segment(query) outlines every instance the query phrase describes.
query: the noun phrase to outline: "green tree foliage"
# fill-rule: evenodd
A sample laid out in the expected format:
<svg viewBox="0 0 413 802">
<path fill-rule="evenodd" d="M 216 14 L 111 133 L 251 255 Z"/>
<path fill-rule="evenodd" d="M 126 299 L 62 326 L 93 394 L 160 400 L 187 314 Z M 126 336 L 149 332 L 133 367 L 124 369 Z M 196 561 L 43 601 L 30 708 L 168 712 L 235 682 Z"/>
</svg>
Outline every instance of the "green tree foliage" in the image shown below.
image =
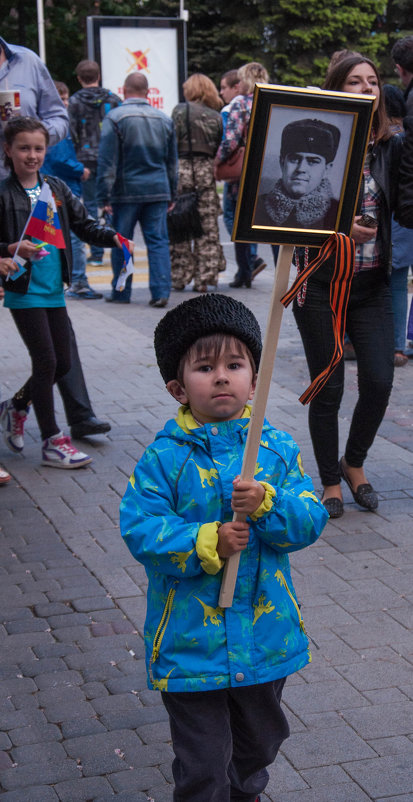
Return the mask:
<svg viewBox="0 0 413 802">
<path fill-rule="evenodd" d="M 358 50 L 376 59 L 385 44 L 382 34 L 377 31 L 372 35 L 379 14 L 384 12 L 386 5 L 385 0 L 354 0 L 350 3 L 344 3 L 340 0 L 331 0 L 327 3 L 319 0 L 278 0 L 277 4 L 265 1 L 264 23 L 265 47 L 271 55 L 272 63 L 272 77 L 279 83 L 303 86 L 309 84 L 321 85 L 325 75 L 329 60 L 333 52 L 343 49 Z"/>
<path fill-rule="evenodd" d="M 242 2 L 231 0 L 186 0 L 185 6 L 189 13 L 187 36 L 188 74 L 201 71 L 218 82 L 223 72 L 240 66 L 248 61 L 262 60 L 263 26 L 259 0 L 246 0 Z M 179 12 L 179 3 L 172 0 L 147 0 L 142 4 L 141 13 L 153 16 L 160 15 L 176 16 Z"/>
<path fill-rule="evenodd" d="M 413 32 L 412 0 L 352 0 L 351 4 L 338 0 L 223 0 L 185 0 L 185 6 L 189 13 L 187 36 L 188 72 L 202 71 L 217 82 L 223 72 L 252 60 L 260 61 L 267 67 L 272 81 L 292 85 L 320 85 L 325 75 L 329 59 L 334 51 L 342 49 L 359 50 L 373 58 L 380 66 L 386 80 L 396 82 L 390 51 L 395 39 Z M 80 59 L 87 57 L 86 18 L 94 14 L 122 16 L 179 16 L 180 0 L 44 0 L 47 64 L 54 78 L 65 81 L 73 92 L 78 86 L 73 70 Z M 34 0 L 12 0 L 12 5 L 4 0 L 0 0 L 0 9 L 2 21 L 1 33 L 6 40 L 29 47 L 38 52 L 37 20 Z"/>
</svg>

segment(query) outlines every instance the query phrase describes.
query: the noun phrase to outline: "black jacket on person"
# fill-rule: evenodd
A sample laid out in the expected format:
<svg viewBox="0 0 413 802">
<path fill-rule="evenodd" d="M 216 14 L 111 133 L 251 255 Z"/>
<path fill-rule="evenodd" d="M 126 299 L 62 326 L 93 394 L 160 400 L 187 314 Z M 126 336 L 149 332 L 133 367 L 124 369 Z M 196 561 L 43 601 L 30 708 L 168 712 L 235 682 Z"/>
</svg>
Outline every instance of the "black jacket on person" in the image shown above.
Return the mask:
<svg viewBox="0 0 413 802">
<path fill-rule="evenodd" d="M 413 115 L 407 115 L 403 121 L 405 133 L 399 180 L 399 195 L 397 211 L 395 215 L 397 222 L 408 228 L 413 228 Z"/>
<path fill-rule="evenodd" d="M 107 113 L 121 104 L 120 98 L 109 90 L 101 87 L 84 87 L 72 95 L 69 102 L 69 117 L 71 134 L 75 147 L 77 157 L 84 165 L 93 170 L 97 167 L 102 122 Z"/>
<path fill-rule="evenodd" d="M 404 194 L 400 193 L 398 180 L 404 139 L 402 135 L 395 134 L 385 141 L 381 141 L 373 146 L 370 167 L 371 173 L 382 192 L 382 207 L 379 215 L 377 237 L 381 245 L 380 262 L 380 274 L 388 284 L 392 267 L 391 248 L 391 223 L 392 215 L 395 211 L 398 222 L 407 227 L 413 227 L 413 208 L 410 212 L 410 223 L 403 222 L 399 217 L 401 199 Z M 333 260 L 331 257 L 314 275 L 314 279 L 320 281 L 330 281 L 333 267 Z M 356 210 L 356 214 L 360 214 L 364 190 L 364 179 L 363 177 Z M 298 252 L 301 268 L 303 263 L 304 249 L 300 248 Z M 310 261 L 316 257 L 315 249 L 310 249 Z M 410 178 L 413 195 L 413 171 Z"/>
<path fill-rule="evenodd" d="M 59 250 L 61 262 L 63 282 L 70 285 L 72 268 L 72 252 L 70 234 L 70 229 L 83 241 L 102 247 L 114 247 L 113 239 L 116 233 L 112 228 L 100 226 L 87 212 L 81 201 L 73 195 L 70 189 L 62 180 L 52 176 L 39 177 L 39 183 L 46 181 L 52 190 L 66 247 Z M 31 210 L 31 202 L 25 190 L 18 180 L 13 171 L 0 185 L 0 257 L 9 257 L 8 245 L 20 239 Z M 26 293 L 30 277 L 30 262 L 28 262 L 29 270 L 14 281 L 7 283 L 7 288 L 17 292 Z"/>
</svg>

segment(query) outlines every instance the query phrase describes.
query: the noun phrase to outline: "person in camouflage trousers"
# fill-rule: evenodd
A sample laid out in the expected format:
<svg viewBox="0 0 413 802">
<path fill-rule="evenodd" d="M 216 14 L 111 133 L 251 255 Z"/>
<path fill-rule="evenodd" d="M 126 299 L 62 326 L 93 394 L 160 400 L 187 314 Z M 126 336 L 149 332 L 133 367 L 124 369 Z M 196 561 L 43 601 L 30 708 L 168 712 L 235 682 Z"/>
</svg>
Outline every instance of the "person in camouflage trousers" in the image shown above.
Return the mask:
<svg viewBox="0 0 413 802">
<path fill-rule="evenodd" d="M 222 120 L 218 110 L 222 104 L 215 86 L 209 78 L 201 74 L 194 74 L 183 84 L 184 94 L 187 102 L 178 104 L 171 113 L 175 126 L 178 147 L 179 167 L 178 193 L 196 189 L 199 194 L 199 210 L 204 234 L 200 238 L 170 245 L 172 286 L 177 290 L 183 290 L 193 279 L 195 292 L 207 292 L 208 286 L 217 286 L 219 272 L 224 271 L 226 267 L 225 257 L 219 240 L 218 217 L 221 211 L 214 178 L 213 161 L 222 137 Z M 187 104 L 189 108 L 189 125 L 193 158 L 191 163 L 187 126 Z"/>
</svg>

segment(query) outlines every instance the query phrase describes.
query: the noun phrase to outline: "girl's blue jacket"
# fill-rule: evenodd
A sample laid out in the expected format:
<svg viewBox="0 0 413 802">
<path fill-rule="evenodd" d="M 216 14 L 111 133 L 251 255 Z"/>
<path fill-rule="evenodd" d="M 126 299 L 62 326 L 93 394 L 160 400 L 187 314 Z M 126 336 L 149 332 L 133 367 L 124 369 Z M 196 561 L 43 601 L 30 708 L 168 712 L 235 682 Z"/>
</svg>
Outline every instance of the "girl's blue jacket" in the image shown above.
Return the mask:
<svg viewBox="0 0 413 802">
<path fill-rule="evenodd" d="M 240 473 L 250 413 L 247 405 L 242 419 L 198 426 L 188 408 L 180 408 L 177 420 L 170 420 L 144 453 L 131 477 L 120 508 L 121 532 L 133 556 L 145 566 L 149 581 L 145 639 L 149 688 L 167 691 L 197 691 L 260 684 L 283 677 L 302 668 L 311 658 L 302 617 L 291 580 L 288 553 L 308 546 L 318 538 L 328 518 L 327 512 L 315 495 L 311 479 L 304 474 L 298 447 L 289 434 L 275 430 L 266 420 L 263 429 L 255 475 L 256 480 L 263 482 L 266 491 L 262 504 L 249 519 L 250 535 L 248 547 L 241 555 L 233 606 L 224 610 L 218 604 L 223 564 L 216 551 L 218 525 L 232 519 L 231 500 L 234 478 Z"/>
</svg>

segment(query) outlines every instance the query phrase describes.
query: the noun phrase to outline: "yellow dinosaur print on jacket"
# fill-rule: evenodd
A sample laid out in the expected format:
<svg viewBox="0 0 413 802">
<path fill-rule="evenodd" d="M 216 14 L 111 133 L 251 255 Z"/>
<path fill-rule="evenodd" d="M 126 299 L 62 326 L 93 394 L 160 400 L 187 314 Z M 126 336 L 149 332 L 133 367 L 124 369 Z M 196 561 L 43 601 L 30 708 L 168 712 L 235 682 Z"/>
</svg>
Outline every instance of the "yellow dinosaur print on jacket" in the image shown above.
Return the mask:
<svg viewBox="0 0 413 802">
<path fill-rule="evenodd" d="M 320 501 L 314 493 L 305 490 L 299 494 L 299 497 L 304 498 L 310 498 L 317 503 L 320 503 Z"/>
<path fill-rule="evenodd" d="M 153 690 L 157 690 L 166 692 L 167 690 L 168 680 L 170 676 L 175 669 L 175 667 L 170 670 L 166 676 L 166 677 L 159 679 L 161 680 L 156 680 L 154 679 L 152 683 L 153 689 Z"/>
<path fill-rule="evenodd" d="M 204 611 L 203 625 L 206 626 L 208 625 L 208 618 L 212 624 L 218 626 L 220 625 L 221 621 L 218 620 L 218 616 L 224 616 L 223 609 L 220 607 L 213 608 L 210 606 L 205 604 L 202 600 L 195 596 L 193 597 L 197 599 L 202 606 Z"/>
<path fill-rule="evenodd" d="M 201 467 L 193 460 L 189 460 L 194 463 L 198 471 L 201 482 L 202 489 L 205 487 L 205 481 L 209 486 L 213 487 L 213 480 L 218 478 L 218 471 L 215 467 L 209 470 Z"/>
<path fill-rule="evenodd" d="M 191 551 L 185 552 L 180 552 L 168 551 L 168 554 L 173 555 L 171 558 L 171 562 L 177 564 L 182 573 L 185 573 L 186 567 L 186 562 L 190 556 L 195 552 L 195 546 Z"/>
<path fill-rule="evenodd" d="M 258 600 L 258 605 L 253 604 L 254 610 L 255 610 L 253 622 L 253 626 L 263 613 L 269 614 L 271 612 L 276 609 L 275 608 L 270 599 L 264 606 L 265 594 L 262 594 Z"/>
</svg>

